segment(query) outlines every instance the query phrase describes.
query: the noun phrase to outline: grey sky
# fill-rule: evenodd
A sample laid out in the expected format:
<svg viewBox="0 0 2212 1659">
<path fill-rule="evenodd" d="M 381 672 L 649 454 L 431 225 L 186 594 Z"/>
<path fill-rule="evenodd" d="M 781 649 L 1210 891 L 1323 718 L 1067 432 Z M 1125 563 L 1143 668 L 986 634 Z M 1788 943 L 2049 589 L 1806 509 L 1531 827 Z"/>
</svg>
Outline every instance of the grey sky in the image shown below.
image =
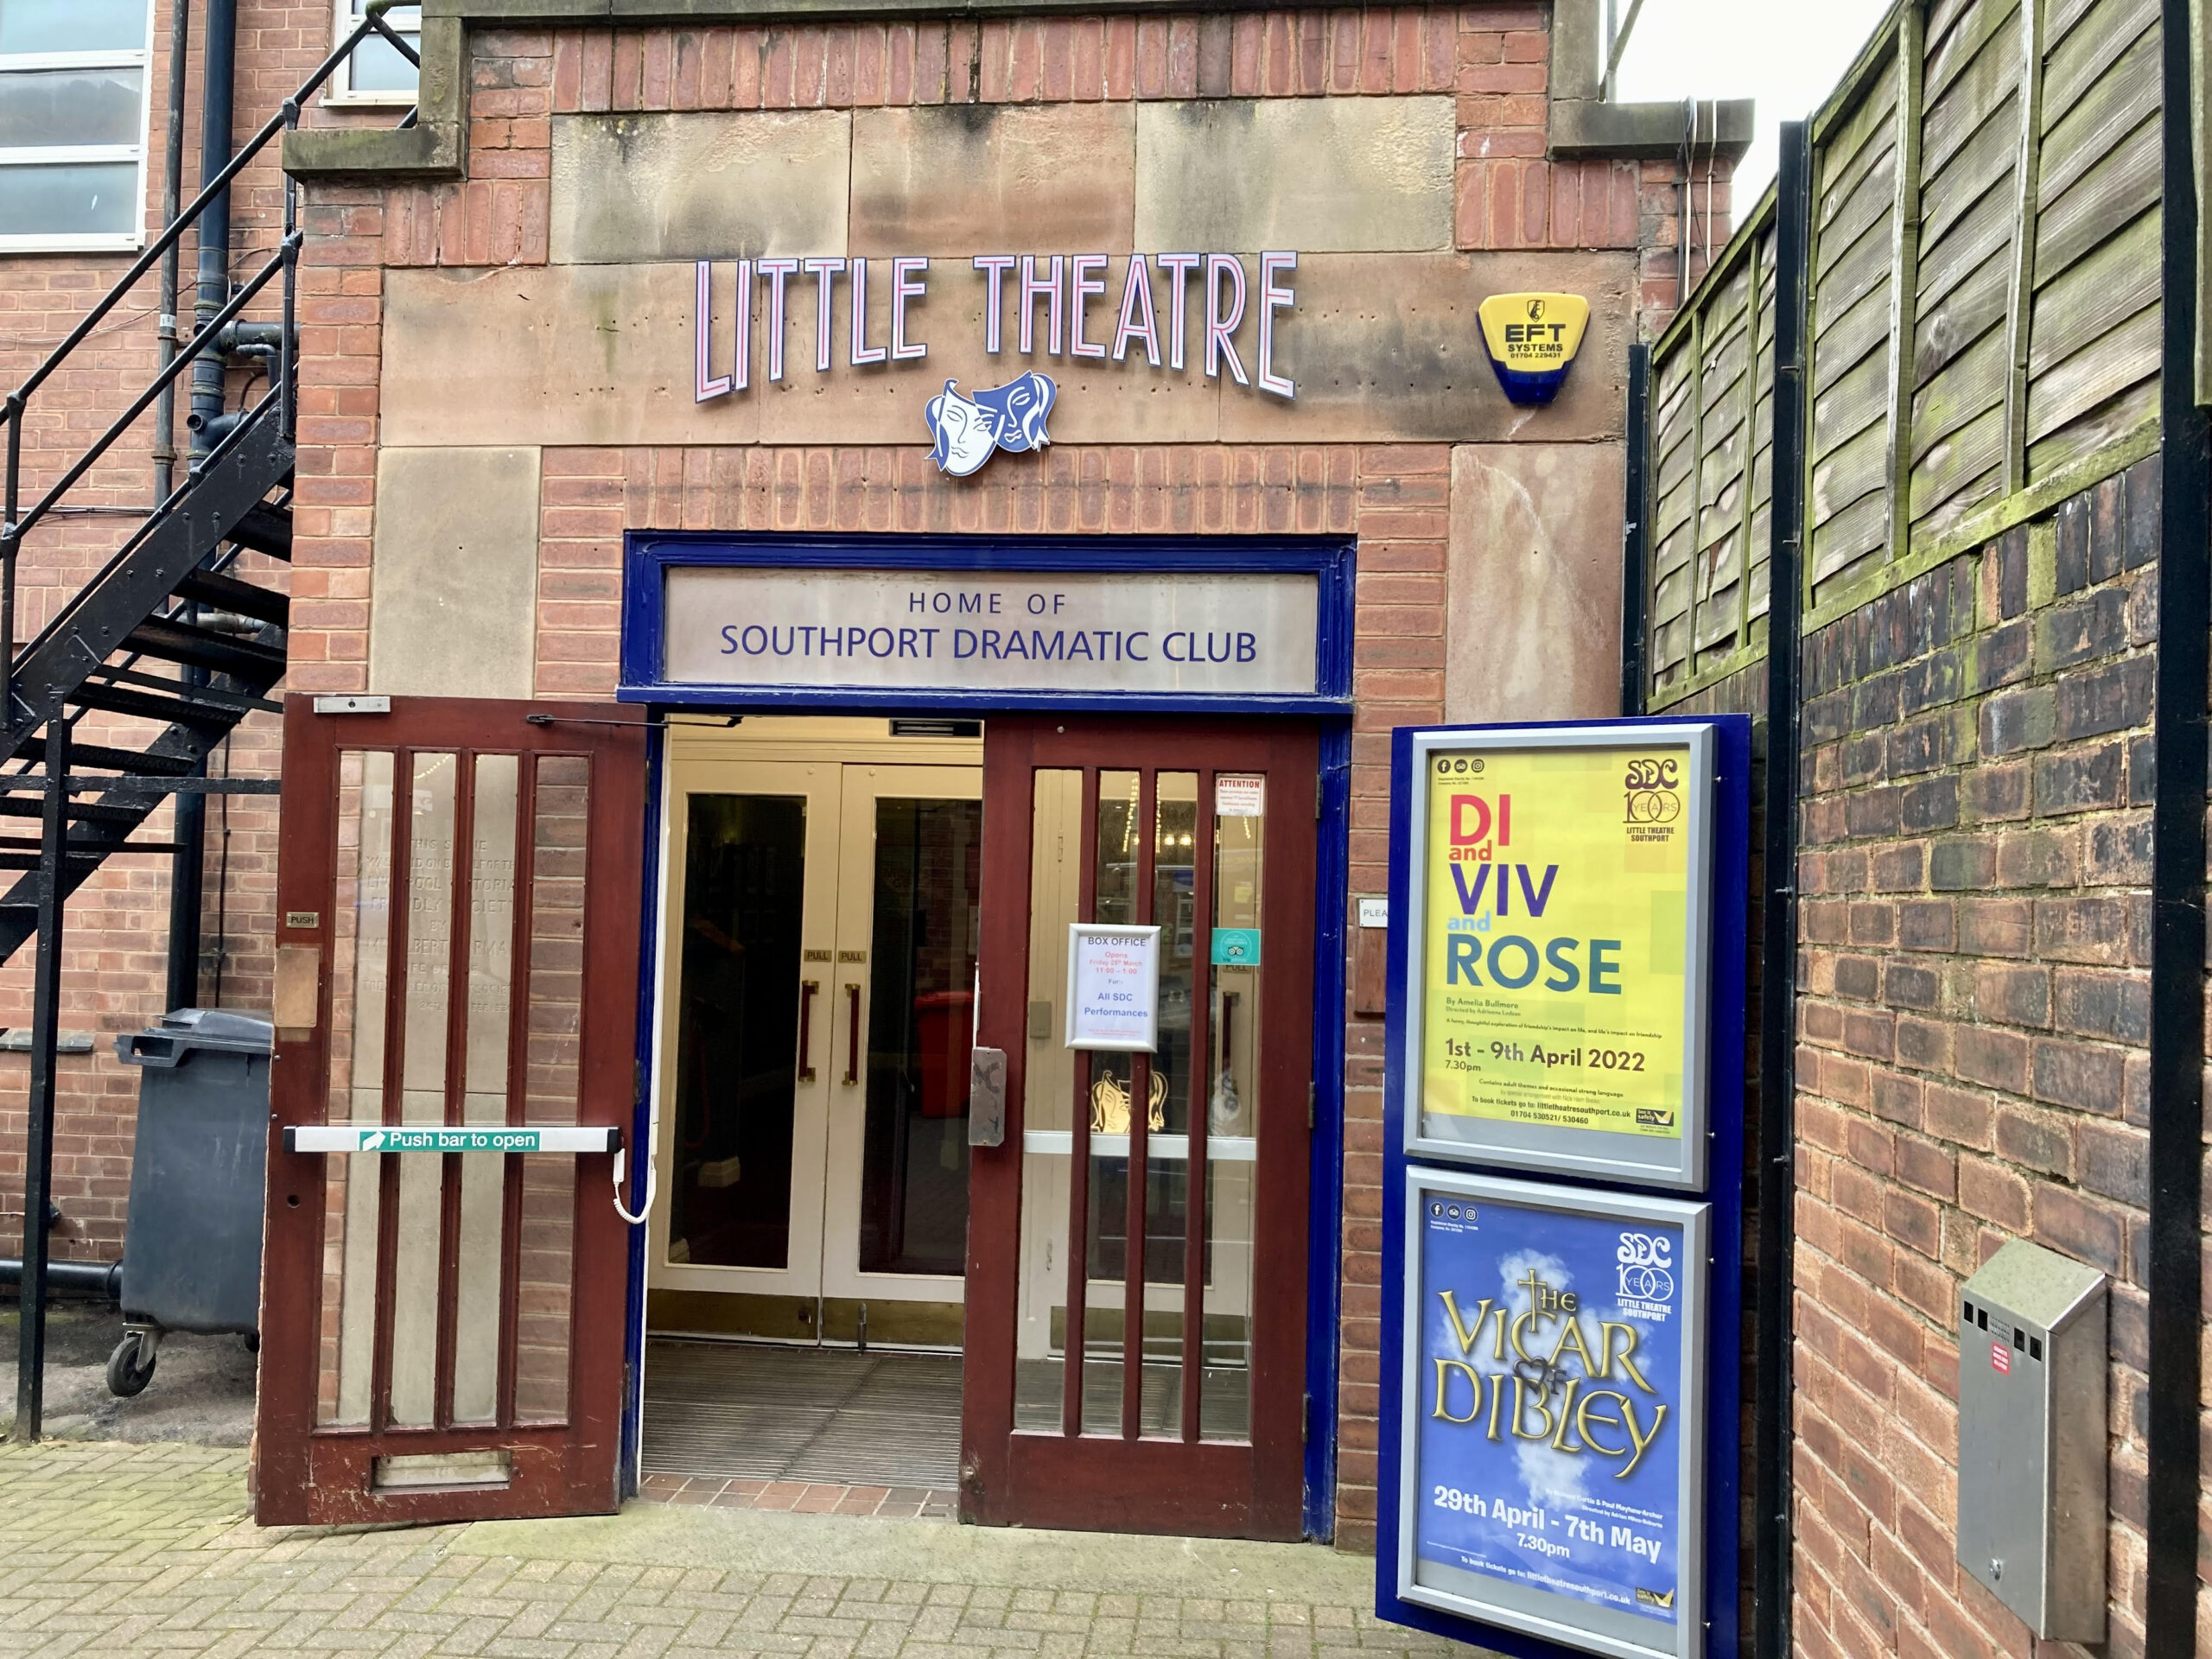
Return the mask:
<svg viewBox="0 0 2212 1659">
<path fill-rule="evenodd" d="M 1647 0 L 1624 61 L 1618 96 L 1625 100 L 1670 101 L 1689 98 L 1754 98 L 1758 104 L 1758 140 L 1737 175 L 1736 203 L 1739 212 L 1754 202 L 1774 175 L 1777 125 L 1808 114 L 1834 86 L 1888 9 L 1887 0 Z"/>
</svg>

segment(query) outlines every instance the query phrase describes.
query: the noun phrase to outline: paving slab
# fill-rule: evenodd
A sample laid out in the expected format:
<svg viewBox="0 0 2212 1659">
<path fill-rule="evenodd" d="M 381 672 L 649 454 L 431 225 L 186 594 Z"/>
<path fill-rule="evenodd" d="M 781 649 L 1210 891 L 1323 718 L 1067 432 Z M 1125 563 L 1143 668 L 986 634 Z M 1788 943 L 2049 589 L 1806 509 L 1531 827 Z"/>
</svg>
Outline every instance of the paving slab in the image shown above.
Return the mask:
<svg viewBox="0 0 2212 1659">
<path fill-rule="evenodd" d="M 452 1548 L 455 1554 L 504 1555 L 518 1560 L 626 1562 L 897 1580 L 918 1584 L 1065 1587 L 1093 1594 L 1120 1592 L 1243 1599 L 1287 1597 L 1300 1604 L 1371 1605 L 1375 1563 L 1319 1546 L 945 1525 L 930 1520 L 715 1509 L 632 1502 L 619 1516 L 475 1523 L 464 1529 Z"/>
<path fill-rule="evenodd" d="M 640 1503 L 612 1517 L 421 1527 L 259 1529 L 251 1519 L 243 1451 L 175 1442 L 139 1445 L 55 1440 L 0 1449 L 0 1655 L 130 1650 L 178 1659 L 324 1652 L 359 1659 L 698 1659 L 759 1654 L 828 1659 L 1086 1659 L 1094 1655 L 1187 1656 L 1189 1659 L 1440 1659 L 1482 1652 L 1381 1623 L 1372 1616 L 1371 1562 L 1318 1547 L 961 1527 L 941 1519 L 797 1514 Z"/>
</svg>

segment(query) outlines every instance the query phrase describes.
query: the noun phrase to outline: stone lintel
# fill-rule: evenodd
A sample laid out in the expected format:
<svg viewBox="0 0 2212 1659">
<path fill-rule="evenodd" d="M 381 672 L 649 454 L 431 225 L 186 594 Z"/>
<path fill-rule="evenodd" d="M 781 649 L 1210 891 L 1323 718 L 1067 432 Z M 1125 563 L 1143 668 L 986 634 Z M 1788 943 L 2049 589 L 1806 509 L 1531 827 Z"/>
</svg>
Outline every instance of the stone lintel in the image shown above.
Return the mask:
<svg viewBox="0 0 2212 1659">
<path fill-rule="evenodd" d="M 1684 105 L 1677 103 L 1605 103 L 1594 99 L 1554 99 L 1550 106 L 1549 143 L 1552 155 L 1561 159 L 1674 159 L 1681 153 L 1687 137 Z M 1755 104 L 1750 99 L 1701 101 L 1698 106 L 1698 149 L 1708 149 L 1732 169 L 1753 142 Z"/>
</svg>

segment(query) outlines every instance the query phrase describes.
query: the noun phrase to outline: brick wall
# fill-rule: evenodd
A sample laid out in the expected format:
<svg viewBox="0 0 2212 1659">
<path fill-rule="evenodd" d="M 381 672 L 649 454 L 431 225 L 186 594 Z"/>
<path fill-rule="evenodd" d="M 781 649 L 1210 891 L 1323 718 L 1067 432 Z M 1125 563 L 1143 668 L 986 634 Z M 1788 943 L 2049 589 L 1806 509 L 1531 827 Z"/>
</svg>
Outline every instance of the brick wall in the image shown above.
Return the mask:
<svg viewBox="0 0 2212 1659">
<path fill-rule="evenodd" d="M 1808 635 L 1803 645 L 1795 1316 L 1796 1648 L 1807 1655 L 1993 1656 L 2080 1650 L 2033 1641 L 2019 1621 L 1955 1565 L 1958 1289 L 2006 1239 L 2028 1237 L 2111 1274 L 2110 1656 L 2142 1653 L 2151 753 L 2158 474 L 2155 458 Z M 1746 707 L 1764 685 L 1761 666 L 1678 707 Z"/>
<path fill-rule="evenodd" d="M 63 1058 L 59 1079 L 54 1197 L 65 1217 L 54 1238 L 59 1255 L 111 1259 L 121 1253 L 137 1072 L 113 1058 L 111 1035 L 143 1026 L 165 1003 L 169 860 L 143 855 L 114 861 L 73 899 L 66 923 L 61 1026 L 95 1035 L 94 1053 Z M 263 797 L 210 799 L 200 1000 L 237 1007 L 267 1007 L 273 963 L 276 804 Z M 36 499 L 155 374 L 158 273 L 151 271 L 34 399 L 24 430 L 25 504 Z M 149 415 L 66 499 L 69 512 L 39 526 L 26 540 L 20 568 L 18 639 L 27 639 L 110 556 L 153 497 L 153 421 Z M 0 385 L 19 385 L 130 267 L 132 253 L 0 255 Z M 233 134 L 241 143 L 276 111 L 334 45 L 330 7 L 256 0 L 240 16 Z M 282 184 L 272 156 L 249 168 L 232 191 L 233 273 L 249 275 L 274 245 L 282 225 Z M 20 1236 L 27 1058 L 0 1053 L 0 1239 Z M 149 237 L 160 229 L 171 6 L 159 0 L 152 22 L 150 153 L 144 220 Z M 274 717 L 255 716 L 239 729 L 211 770 L 241 776 L 275 776 L 280 734 Z M 200 176 L 200 40 L 196 18 L 187 68 L 183 200 L 189 201 Z M 32 946 L 0 969 L 0 1027 L 29 1025 Z M 156 731 L 148 723 L 93 715 L 78 728 L 86 741 L 140 747 Z M 392 124 L 399 112 L 310 108 L 306 124 Z M 265 585 L 283 587 L 283 565 L 250 554 L 242 572 Z M 188 320 L 198 248 L 188 237 L 180 260 Z M 138 835 L 143 841 L 168 840 L 170 814 L 163 808 Z M 178 447 L 188 446 L 179 398 Z M 253 315 L 276 315 L 275 299 Z M 35 836 L 28 821 L 13 833 Z"/>
</svg>

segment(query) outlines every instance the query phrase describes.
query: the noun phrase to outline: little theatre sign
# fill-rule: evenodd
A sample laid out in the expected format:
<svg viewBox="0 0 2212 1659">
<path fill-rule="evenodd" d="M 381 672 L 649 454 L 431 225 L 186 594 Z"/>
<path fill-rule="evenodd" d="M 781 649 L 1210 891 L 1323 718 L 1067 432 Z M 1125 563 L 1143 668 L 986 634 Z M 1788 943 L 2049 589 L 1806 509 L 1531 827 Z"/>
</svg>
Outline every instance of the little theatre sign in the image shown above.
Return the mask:
<svg viewBox="0 0 2212 1659">
<path fill-rule="evenodd" d="M 1275 317 L 1294 306 L 1294 251 L 1265 251 L 1249 268 L 1243 257 L 1227 253 L 1136 254 L 1128 258 L 1118 296 L 1109 295 L 1108 254 L 978 254 L 969 263 L 984 282 L 981 345 L 990 357 L 1002 354 L 1010 336 L 1020 355 L 1047 354 L 1124 364 L 1136 352 L 1152 369 L 1179 372 L 1203 361 L 1204 373 L 1284 398 L 1295 397 L 1295 385 L 1275 364 Z M 922 361 L 930 354 L 920 317 L 928 298 L 932 262 L 925 257 L 738 259 L 731 302 L 718 318 L 714 262 L 697 262 L 696 397 L 701 403 L 750 389 L 756 377 L 781 383 L 791 367 L 786 324 L 793 286 L 811 286 L 815 323 L 810 346 L 815 373 L 828 374 L 840 356 L 848 368 Z M 1241 350 L 1236 339 L 1249 315 L 1257 337 Z M 754 359 L 755 318 L 766 323 L 760 361 Z M 835 327 L 841 300 L 849 327 Z"/>
<path fill-rule="evenodd" d="M 957 276 L 959 289 L 928 320 L 933 261 L 925 256 L 780 257 L 696 262 L 695 402 L 702 404 L 771 385 L 786 389 L 808 357 L 817 377 L 843 368 L 880 372 L 928 359 L 931 333 L 972 372 L 982 359 L 1057 357 L 1072 372 L 1091 364 L 1237 387 L 1292 402 L 1298 387 L 1280 358 L 1279 321 L 1296 308 L 1297 252 L 1269 250 L 1251 257 L 1224 252 L 988 254 L 938 263 L 938 276 Z M 932 439 L 931 459 L 952 476 L 972 474 L 1001 449 L 1017 454 L 1045 448 L 1059 385 L 1039 367 L 1008 368 L 998 385 L 961 389 L 954 374 L 916 415 Z M 1581 346 L 1590 306 L 1576 295 L 1493 295 L 1479 308 L 1493 368 L 1509 401 L 1527 406 L 1552 401 Z"/>
</svg>

